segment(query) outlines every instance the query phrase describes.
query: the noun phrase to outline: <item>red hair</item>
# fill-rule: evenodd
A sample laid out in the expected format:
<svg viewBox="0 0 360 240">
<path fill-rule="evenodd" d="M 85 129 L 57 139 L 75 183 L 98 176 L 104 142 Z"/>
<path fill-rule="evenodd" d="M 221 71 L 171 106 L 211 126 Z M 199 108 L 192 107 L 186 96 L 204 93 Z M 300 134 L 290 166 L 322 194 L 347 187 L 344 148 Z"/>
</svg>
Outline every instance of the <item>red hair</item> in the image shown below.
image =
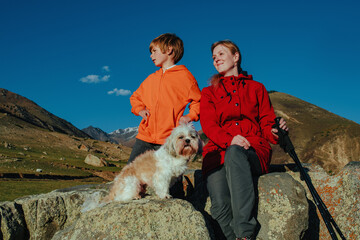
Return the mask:
<svg viewBox="0 0 360 240">
<path fill-rule="evenodd" d="M 212 44 L 211 49 L 212 54 L 214 49 L 214 48 L 220 45 L 221 45 L 229 49 L 232 54 L 238 53 L 239 55 L 239 59 L 237 63 L 238 70 L 239 74 L 242 70 L 241 67 L 241 54 L 239 49 L 237 45 L 231 41 L 229 40 L 221 40 L 223 41 L 219 41 Z M 212 76 L 209 81 L 210 83 L 210 85 L 216 86 L 219 82 L 220 79 L 222 75 L 220 74 L 216 74 Z"/>
</svg>

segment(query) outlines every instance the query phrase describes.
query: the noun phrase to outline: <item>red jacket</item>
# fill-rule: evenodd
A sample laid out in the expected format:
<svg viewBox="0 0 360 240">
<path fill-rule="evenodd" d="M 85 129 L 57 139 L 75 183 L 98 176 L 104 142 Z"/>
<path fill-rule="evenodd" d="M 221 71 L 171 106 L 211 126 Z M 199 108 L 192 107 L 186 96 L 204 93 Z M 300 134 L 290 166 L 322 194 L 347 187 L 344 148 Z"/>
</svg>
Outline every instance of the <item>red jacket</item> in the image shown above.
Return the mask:
<svg viewBox="0 0 360 240">
<path fill-rule="evenodd" d="M 223 77 L 217 85 L 207 87 L 202 90 L 200 106 L 200 122 L 204 133 L 210 140 L 203 150 L 203 165 L 202 167 L 204 175 L 213 169 L 223 164 L 226 148 L 231 145 L 231 142 L 234 136 L 241 135 L 247 139 L 255 150 L 259 158 L 262 168 L 263 173 L 268 172 L 272 150 L 269 142 L 275 144 L 279 141 L 271 132 L 272 127 L 275 122 L 275 114 L 267 92 L 263 84 L 252 80 L 252 75 L 247 76 L 240 74 L 239 76 Z"/>
</svg>

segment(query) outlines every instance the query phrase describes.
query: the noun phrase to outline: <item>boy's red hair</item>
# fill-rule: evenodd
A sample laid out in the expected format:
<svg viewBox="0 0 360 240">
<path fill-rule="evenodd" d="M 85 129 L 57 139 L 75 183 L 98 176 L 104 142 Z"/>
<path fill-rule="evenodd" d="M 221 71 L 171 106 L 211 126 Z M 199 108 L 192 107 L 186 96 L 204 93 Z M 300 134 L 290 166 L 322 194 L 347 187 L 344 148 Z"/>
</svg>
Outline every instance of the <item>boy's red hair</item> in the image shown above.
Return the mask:
<svg viewBox="0 0 360 240">
<path fill-rule="evenodd" d="M 180 61 L 183 55 L 184 51 L 183 42 L 179 37 L 174 34 L 170 33 L 165 33 L 152 40 L 149 47 L 150 52 L 152 52 L 153 47 L 157 46 L 161 49 L 162 53 L 165 53 L 171 46 L 174 56 L 173 54 L 174 63 L 176 63 Z"/>
</svg>

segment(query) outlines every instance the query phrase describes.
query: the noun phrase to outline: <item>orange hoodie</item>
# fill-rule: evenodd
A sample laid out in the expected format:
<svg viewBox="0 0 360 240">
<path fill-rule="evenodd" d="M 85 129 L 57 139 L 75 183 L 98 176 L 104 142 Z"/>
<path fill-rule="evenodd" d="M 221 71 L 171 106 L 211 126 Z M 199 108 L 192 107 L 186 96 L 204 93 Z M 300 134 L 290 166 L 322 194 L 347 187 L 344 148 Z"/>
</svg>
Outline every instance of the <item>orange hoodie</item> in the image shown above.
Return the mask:
<svg viewBox="0 0 360 240">
<path fill-rule="evenodd" d="M 194 77 L 186 67 L 182 65 L 178 65 L 164 71 L 164 74 L 162 68 L 147 77 L 142 83 L 138 89 L 134 92 L 130 98 L 130 102 L 132 106 L 131 112 L 139 116 L 139 112 L 145 108 L 149 110 L 150 114 L 145 122 L 143 118 L 140 124 L 137 138 L 144 141 L 157 144 L 164 144 L 166 139 L 171 133 L 172 129 L 178 125 L 179 120 L 182 116 L 188 103 L 190 103 L 189 108 L 189 114 L 186 115 L 193 121 L 197 121 L 199 118 L 201 93 L 197 83 Z"/>
</svg>

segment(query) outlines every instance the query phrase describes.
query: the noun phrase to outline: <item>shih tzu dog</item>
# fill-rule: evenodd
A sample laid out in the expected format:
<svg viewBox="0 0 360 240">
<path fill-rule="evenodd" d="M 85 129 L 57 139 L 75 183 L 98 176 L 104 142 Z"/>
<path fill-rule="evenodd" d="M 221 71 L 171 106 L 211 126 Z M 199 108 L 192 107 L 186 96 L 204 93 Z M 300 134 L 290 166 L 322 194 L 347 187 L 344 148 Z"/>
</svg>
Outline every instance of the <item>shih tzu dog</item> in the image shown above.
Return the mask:
<svg viewBox="0 0 360 240">
<path fill-rule="evenodd" d="M 193 159 L 202 147 L 202 142 L 197 132 L 191 123 L 188 123 L 174 128 L 171 134 L 167 139 L 164 145 L 155 151 L 148 151 L 143 154 L 138 156 L 134 161 L 124 167 L 118 176 L 114 180 L 109 195 L 104 198 L 102 202 L 119 201 L 128 201 L 134 199 L 139 199 L 145 194 L 147 186 L 152 187 L 158 197 L 162 199 L 166 198 L 170 198 L 169 191 L 172 181 L 185 172 L 188 161 Z"/>
</svg>

